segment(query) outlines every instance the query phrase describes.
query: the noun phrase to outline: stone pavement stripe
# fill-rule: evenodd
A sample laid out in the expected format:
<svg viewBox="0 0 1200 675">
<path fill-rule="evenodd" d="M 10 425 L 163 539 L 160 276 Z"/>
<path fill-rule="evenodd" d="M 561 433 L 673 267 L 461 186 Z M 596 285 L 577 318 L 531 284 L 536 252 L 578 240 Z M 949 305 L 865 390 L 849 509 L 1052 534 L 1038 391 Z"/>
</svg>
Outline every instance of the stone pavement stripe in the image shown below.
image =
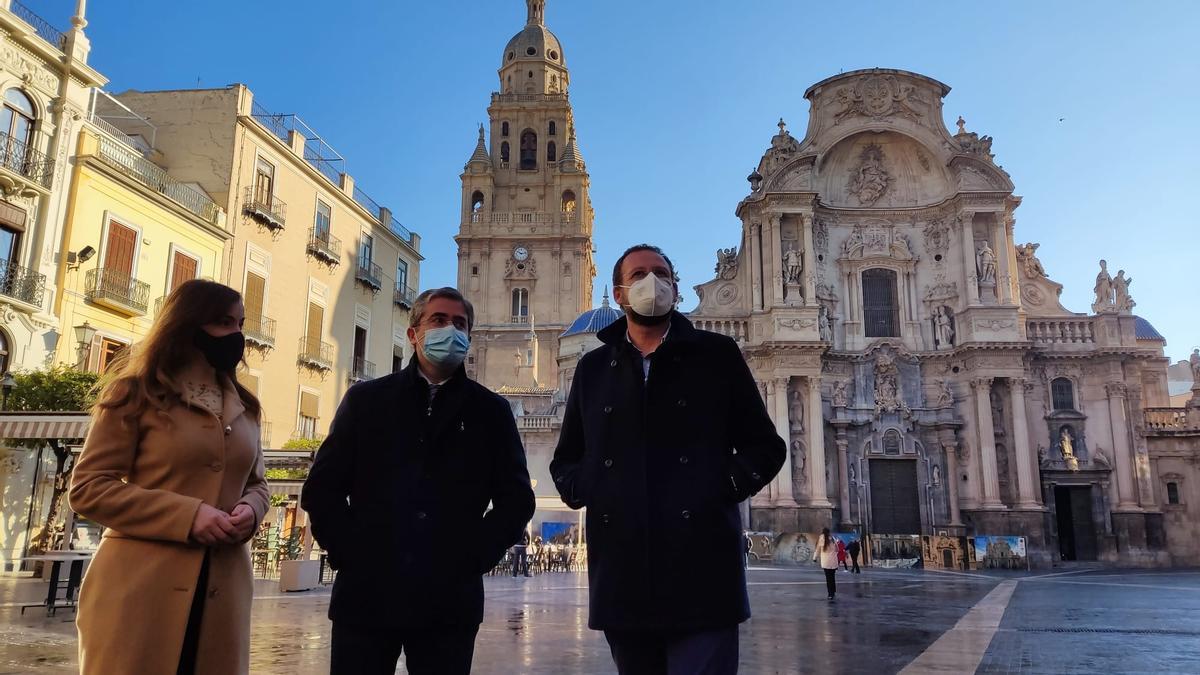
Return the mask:
<svg viewBox="0 0 1200 675">
<path fill-rule="evenodd" d="M 1022 581 L 1038 579 L 1047 579 L 1047 578 L 1064 576 L 1082 574 L 1094 571 L 1100 568 L 1093 567 L 1091 568 L 1080 569 L 1054 573 L 1033 575 L 1021 578 Z"/>
<path fill-rule="evenodd" d="M 1175 590 L 1193 592 L 1200 592 L 1200 587 L 1192 586 L 1169 586 L 1154 584 L 1144 584 L 1082 581 L 1071 580 L 1051 579 L 1041 583 L 1058 584 L 1085 585 L 1115 587 L 1123 587 L 1140 589 L 1145 590 L 1149 589 L 1164 590 Z M 1039 581 L 1035 579 L 1025 581 Z"/>
<path fill-rule="evenodd" d="M 1001 583 L 966 613 L 952 629 L 945 633 L 919 656 L 901 671 L 901 675 L 915 675 L 923 673 L 974 673 L 981 662 L 1002 620 L 1017 584 L 1014 579 Z"/>
</svg>

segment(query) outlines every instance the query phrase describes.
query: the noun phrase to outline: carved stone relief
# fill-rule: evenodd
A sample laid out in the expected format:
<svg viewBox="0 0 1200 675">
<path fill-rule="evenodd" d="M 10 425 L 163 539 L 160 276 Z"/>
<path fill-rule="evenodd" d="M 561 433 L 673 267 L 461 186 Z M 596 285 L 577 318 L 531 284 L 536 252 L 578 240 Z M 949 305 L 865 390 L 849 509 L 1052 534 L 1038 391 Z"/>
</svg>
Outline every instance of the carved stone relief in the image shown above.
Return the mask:
<svg viewBox="0 0 1200 675">
<path fill-rule="evenodd" d="M 848 194 L 853 196 L 858 200 L 859 204 L 868 206 L 876 203 L 889 189 L 892 179 L 884 164 L 884 153 L 880 146 L 872 143 L 865 146 L 859 156 L 859 164 L 851 170 L 851 177 L 847 186 Z"/>
<path fill-rule="evenodd" d="M 736 278 L 738 265 L 738 253 L 737 248 L 717 249 L 717 262 L 715 272 L 718 279 L 729 280 Z"/>
<path fill-rule="evenodd" d="M 860 116 L 879 118 L 894 115 L 915 119 L 922 115 L 909 104 L 913 102 L 924 102 L 914 86 L 905 84 L 892 75 L 864 75 L 849 86 L 839 88 L 835 93 L 840 108 L 835 115 L 836 123 L 851 117 Z"/>
<path fill-rule="evenodd" d="M 934 219 L 927 223 L 924 229 L 925 245 L 926 250 L 932 254 L 945 254 L 949 246 L 949 226 L 943 219 Z"/>
</svg>

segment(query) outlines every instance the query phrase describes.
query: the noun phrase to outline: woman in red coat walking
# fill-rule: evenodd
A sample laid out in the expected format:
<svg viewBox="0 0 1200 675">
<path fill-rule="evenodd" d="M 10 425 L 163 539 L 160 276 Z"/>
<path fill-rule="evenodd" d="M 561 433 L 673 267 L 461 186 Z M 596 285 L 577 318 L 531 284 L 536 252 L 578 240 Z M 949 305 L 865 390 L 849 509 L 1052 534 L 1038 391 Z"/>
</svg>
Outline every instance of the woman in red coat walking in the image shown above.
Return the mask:
<svg viewBox="0 0 1200 675">
<path fill-rule="evenodd" d="M 845 570 L 849 571 L 847 564 L 847 559 L 848 555 L 846 545 L 842 540 L 838 539 L 837 542 L 837 561 Z"/>
</svg>

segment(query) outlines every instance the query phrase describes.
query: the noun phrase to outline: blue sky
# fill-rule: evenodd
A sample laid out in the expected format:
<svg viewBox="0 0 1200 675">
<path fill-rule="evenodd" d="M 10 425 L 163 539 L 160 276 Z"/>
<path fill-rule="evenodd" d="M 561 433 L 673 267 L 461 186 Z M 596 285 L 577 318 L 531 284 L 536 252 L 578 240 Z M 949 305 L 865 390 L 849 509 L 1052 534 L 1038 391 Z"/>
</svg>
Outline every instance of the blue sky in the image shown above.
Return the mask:
<svg viewBox="0 0 1200 675">
<path fill-rule="evenodd" d="M 741 228 L 732 210 L 747 191 L 746 177 L 767 146 L 780 116 L 801 136 L 807 120 L 806 87 L 838 72 L 874 66 L 914 70 L 952 86 L 944 107 L 948 124 L 962 114 L 970 130 L 993 136 L 996 159 L 1011 175 L 1024 202 L 1017 212 L 1017 241 L 1040 241 L 1039 257 L 1053 279 L 1067 286 L 1061 300 L 1072 311 L 1088 311 L 1098 258 L 1132 276 L 1136 310 L 1168 337 L 1168 356 L 1182 358 L 1200 343 L 1196 271 L 1200 218 L 1190 199 L 1200 188 L 1200 51 L 1194 47 L 1200 2 L 799 2 L 663 0 L 547 0 L 547 24 L 563 42 L 580 144 L 592 178 L 599 295 L 615 258 L 625 246 L 648 239 L 665 247 L 681 271 L 687 309 L 696 301 L 690 287 L 711 278 L 717 248 L 737 245 Z M 271 111 L 299 113 L 341 153 L 358 184 L 423 236 L 423 286 L 453 284 L 460 175 L 497 80 L 502 48 L 525 21 L 523 0 L 280 2 L 209 0 L 205 2 L 154 2 L 135 12 L 127 2 L 90 2 L 91 63 L 111 78 L 109 90 L 214 87 L 243 81 Z M 41 15 L 64 29 L 75 3 L 69 0 L 25 0 Z"/>
</svg>

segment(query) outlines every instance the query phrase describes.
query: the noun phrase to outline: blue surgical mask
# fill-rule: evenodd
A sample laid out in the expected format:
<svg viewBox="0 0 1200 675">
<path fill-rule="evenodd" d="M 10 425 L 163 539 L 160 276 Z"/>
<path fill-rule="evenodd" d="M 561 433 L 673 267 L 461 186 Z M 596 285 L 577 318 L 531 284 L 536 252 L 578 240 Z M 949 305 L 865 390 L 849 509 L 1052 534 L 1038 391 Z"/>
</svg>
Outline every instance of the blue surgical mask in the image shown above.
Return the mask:
<svg viewBox="0 0 1200 675">
<path fill-rule="evenodd" d="M 423 347 L 423 352 L 426 358 L 435 365 L 445 368 L 456 368 L 465 360 L 470 343 L 470 339 L 467 334 L 451 325 L 430 329 L 425 332 Z"/>
</svg>

